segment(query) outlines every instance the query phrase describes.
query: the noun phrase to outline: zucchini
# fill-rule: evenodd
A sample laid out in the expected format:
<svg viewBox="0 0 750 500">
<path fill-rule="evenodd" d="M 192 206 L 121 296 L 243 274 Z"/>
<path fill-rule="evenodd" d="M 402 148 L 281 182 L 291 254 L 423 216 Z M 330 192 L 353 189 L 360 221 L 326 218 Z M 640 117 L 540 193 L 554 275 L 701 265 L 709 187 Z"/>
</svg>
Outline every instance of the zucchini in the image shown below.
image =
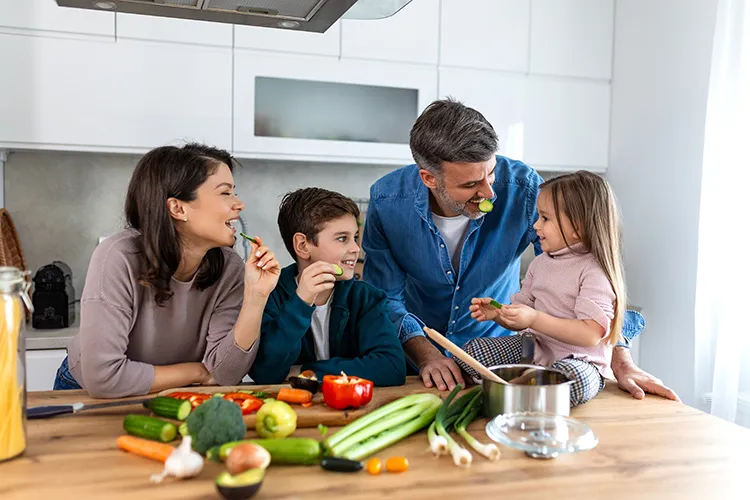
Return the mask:
<svg viewBox="0 0 750 500">
<path fill-rule="evenodd" d="M 129 434 L 140 437 L 157 441 L 165 442 L 170 442 L 174 440 L 177 434 L 177 428 L 173 423 L 167 422 L 153 417 L 131 414 L 126 416 L 123 422 L 123 428 Z"/>
<path fill-rule="evenodd" d="M 185 420 L 192 410 L 192 406 L 190 401 L 167 397 L 159 396 L 143 403 L 144 407 L 151 410 L 155 414 L 162 417 L 179 420 Z"/>
<path fill-rule="evenodd" d="M 226 459 L 229 454 L 234 447 L 240 444 L 249 443 L 254 443 L 264 448 L 271 454 L 271 464 L 308 465 L 319 464 L 321 456 L 321 447 L 319 442 L 310 438 L 289 438 L 269 439 L 260 439 L 246 440 L 226 443 L 220 447 L 219 456 L 222 461 Z"/>
</svg>

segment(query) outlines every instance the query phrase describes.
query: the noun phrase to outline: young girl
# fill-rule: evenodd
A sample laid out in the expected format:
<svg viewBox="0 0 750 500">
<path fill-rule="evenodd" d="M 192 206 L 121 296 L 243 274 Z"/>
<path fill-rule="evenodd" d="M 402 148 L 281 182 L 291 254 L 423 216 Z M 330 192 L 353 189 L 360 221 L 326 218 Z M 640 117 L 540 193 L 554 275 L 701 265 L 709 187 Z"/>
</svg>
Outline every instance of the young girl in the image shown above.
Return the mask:
<svg viewBox="0 0 750 500">
<path fill-rule="evenodd" d="M 610 366 L 612 348 L 620 338 L 626 303 L 626 296 L 621 258 L 621 243 L 619 217 L 614 196 L 608 183 L 600 177 L 587 172 L 580 171 L 555 178 L 541 185 L 537 203 L 539 217 L 534 225 L 543 251 L 530 265 L 520 291 L 511 297 L 511 304 L 498 309 L 490 304 L 492 298 L 474 298 L 470 307 L 472 316 L 479 321 L 492 320 L 510 330 L 530 332 L 534 338 L 534 363 L 558 369 L 574 381 L 571 387 L 571 406 L 582 404 L 593 398 L 605 386 L 605 378 L 613 378 Z M 522 335 L 498 338 L 476 338 L 462 348 L 486 366 L 519 363 L 522 353 Z M 460 361 L 456 360 L 467 373 L 478 378 L 478 374 Z"/>
</svg>

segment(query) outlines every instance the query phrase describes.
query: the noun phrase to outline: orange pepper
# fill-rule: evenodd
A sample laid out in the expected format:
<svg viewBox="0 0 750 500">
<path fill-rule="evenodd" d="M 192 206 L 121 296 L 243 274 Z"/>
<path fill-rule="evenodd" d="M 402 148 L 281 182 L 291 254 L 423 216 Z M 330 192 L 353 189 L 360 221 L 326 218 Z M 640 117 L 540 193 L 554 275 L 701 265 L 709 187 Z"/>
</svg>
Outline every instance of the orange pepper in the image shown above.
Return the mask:
<svg viewBox="0 0 750 500">
<path fill-rule="evenodd" d="M 407 458 L 403 457 L 391 457 L 386 460 L 386 470 L 389 472 L 404 472 L 408 470 L 408 462 Z"/>
<path fill-rule="evenodd" d="M 366 467 L 367 471 L 371 474 L 376 475 L 381 473 L 382 467 L 382 461 L 377 458 L 372 458 L 367 462 Z"/>
</svg>

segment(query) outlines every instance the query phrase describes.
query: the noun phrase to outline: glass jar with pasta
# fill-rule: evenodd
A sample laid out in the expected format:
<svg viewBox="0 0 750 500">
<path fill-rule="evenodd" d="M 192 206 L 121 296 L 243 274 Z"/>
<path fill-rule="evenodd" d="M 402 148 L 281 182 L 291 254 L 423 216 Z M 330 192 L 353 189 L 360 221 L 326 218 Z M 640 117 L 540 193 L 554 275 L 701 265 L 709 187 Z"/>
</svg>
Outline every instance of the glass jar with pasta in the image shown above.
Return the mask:
<svg viewBox="0 0 750 500">
<path fill-rule="evenodd" d="M 31 302 L 28 295 L 30 285 L 28 271 L 22 271 L 14 267 L 0 267 L 0 437 L 0 462 L 19 456 L 26 450 L 26 381 L 25 358 L 25 340 L 23 332 L 25 324 L 25 307 L 31 310 Z"/>
</svg>

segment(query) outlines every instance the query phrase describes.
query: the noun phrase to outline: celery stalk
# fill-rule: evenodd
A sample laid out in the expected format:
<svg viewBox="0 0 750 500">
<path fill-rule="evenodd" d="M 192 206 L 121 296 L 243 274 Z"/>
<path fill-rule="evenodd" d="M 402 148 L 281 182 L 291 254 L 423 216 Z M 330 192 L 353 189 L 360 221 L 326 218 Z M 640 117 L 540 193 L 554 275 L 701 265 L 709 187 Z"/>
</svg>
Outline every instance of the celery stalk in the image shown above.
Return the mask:
<svg viewBox="0 0 750 500">
<path fill-rule="evenodd" d="M 430 393 L 422 393 L 402 397 L 392 402 L 377 409 L 347 425 L 324 441 L 324 447 L 329 450 L 353 434 L 375 422 L 397 412 L 401 411 L 416 404 L 432 401 L 440 401 L 439 397 Z"/>
<path fill-rule="evenodd" d="M 344 452 L 343 457 L 352 460 L 360 460 L 385 448 L 429 425 L 433 420 L 437 412 L 441 405 L 440 400 L 436 395 L 436 401 L 429 406 L 421 415 L 413 419 L 386 431 L 369 440 L 349 449 Z"/>
<path fill-rule="evenodd" d="M 370 438 L 417 417 L 436 403 L 434 401 L 413 405 L 397 413 L 393 413 L 350 435 L 345 439 L 332 446 L 329 450 L 330 454 L 334 456 L 340 456 L 348 449 Z"/>
</svg>

